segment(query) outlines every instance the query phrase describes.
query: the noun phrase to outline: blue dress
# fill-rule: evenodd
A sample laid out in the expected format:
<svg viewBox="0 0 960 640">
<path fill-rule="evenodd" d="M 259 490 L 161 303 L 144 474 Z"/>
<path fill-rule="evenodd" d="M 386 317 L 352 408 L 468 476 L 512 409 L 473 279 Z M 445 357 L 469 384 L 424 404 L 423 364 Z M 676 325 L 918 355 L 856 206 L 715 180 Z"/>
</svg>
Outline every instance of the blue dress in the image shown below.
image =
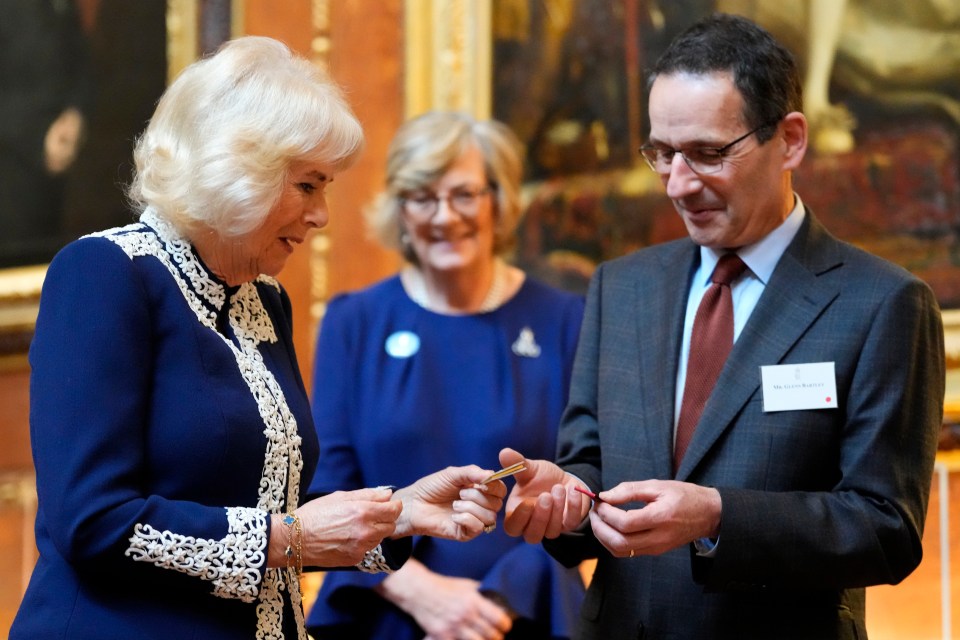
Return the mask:
<svg viewBox="0 0 960 640">
<path fill-rule="evenodd" d="M 39 501 L 35 533 L 40 556 L 9 636 L 13 640 L 56 638 L 109 640 L 191 638 L 227 640 L 304 637 L 298 588 L 283 569 L 265 569 L 270 515 L 302 501 L 319 453 L 308 402 L 293 350 L 288 297 L 274 279 L 266 277 L 229 289 L 206 269 L 190 245 L 163 221 L 147 212 L 141 222 L 77 240 L 59 252 L 47 271 L 31 351 L 31 433 Z"/>
<path fill-rule="evenodd" d="M 496 470 L 499 450 L 507 445 L 533 458 L 554 459 L 557 427 L 565 404 L 583 309 L 583 299 L 528 278 L 514 297 L 493 312 L 458 316 L 440 315 L 416 305 L 404 291 L 398 275 L 364 290 L 331 299 L 319 336 L 315 361 L 313 412 L 322 451 L 310 493 L 385 484 L 403 485 L 444 466 L 475 464 Z M 584 589 L 577 569 L 566 569 L 547 555 L 543 548 L 506 535 L 501 527 L 466 544 L 429 538 L 414 539 L 413 556 L 435 572 L 479 580 L 482 589 L 498 593 L 525 620 L 540 623 L 546 637 L 571 637 Z M 361 638 L 401 640 L 425 635 L 412 618 L 371 590 L 384 576 L 338 573 L 325 576 L 318 598 L 306 621 L 314 638 Z"/>
</svg>

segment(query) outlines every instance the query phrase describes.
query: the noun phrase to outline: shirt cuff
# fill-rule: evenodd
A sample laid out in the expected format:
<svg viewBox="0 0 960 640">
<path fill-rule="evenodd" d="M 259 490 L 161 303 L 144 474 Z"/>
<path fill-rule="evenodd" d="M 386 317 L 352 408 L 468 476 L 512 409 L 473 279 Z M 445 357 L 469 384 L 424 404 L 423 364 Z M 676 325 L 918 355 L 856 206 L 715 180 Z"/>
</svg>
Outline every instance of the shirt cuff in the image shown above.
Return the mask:
<svg viewBox="0 0 960 640">
<path fill-rule="evenodd" d="M 719 539 L 715 539 L 706 537 L 695 539 L 693 542 L 694 547 L 698 556 L 711 558 L 716 555 L 716 549 L 718 545 Z"/>
</svg>

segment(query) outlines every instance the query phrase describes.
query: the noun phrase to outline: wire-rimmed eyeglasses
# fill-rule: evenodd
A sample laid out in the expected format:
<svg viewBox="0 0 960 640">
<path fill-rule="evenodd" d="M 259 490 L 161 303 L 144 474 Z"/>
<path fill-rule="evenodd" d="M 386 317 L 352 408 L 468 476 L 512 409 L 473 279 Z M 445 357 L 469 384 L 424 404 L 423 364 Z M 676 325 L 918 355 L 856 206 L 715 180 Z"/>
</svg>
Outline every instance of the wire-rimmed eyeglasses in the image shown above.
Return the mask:
<svg viewBox="0 0 960 640">
<path fill-rule="evenodd" d="M 688 149 L 675 149 L 647 144 L 643 145 L 639 150 L 650 168 L 659 174 L 670 174 L 675 154 L 679 153 L 691 170 L 699 174 L 710 174 L 722 171 L 724 158 L 735 145 L 761 130 L 776 123 L 767 122 L 753 129 L 732 141 L 720 147 L 696 147 Z"/>
<path fill-rule="evenodd" d="M 401 198 L 401 203 L 405 212 L 416 219 L 427 220 L 433 217 L 438 210 L 440 201 L 445 201 L 452 210 L 465 217 L 471 217 L 476 216 L 480 208 L 481 199 L 493 191 L 493 187 L 488 185 L 483 187 L 458 187 L 445 194 L 437 194 L 426 190 L 422 190 L 404 194 Z"/>
</svg>

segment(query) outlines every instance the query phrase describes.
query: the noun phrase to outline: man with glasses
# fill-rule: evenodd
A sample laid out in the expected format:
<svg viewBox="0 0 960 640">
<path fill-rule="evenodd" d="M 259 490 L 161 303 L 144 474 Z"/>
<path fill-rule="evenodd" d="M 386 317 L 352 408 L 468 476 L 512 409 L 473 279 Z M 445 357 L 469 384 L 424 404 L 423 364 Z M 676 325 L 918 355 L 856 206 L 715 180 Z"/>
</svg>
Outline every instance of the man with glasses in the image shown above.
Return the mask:
<svg viewBox="0 0 960 640">
<path fill-rule="evenodd" d="M 765 31 L 746 19 L 717 13 L 680 34 L 655 65 L 650 80 L 650 138 L 640 151 L 664 184 L 690 238 L 647 248 L 599 266 L 591 283 L 567 409 L 561 424 L 557 463 L 529 459 L 507 503 L 506 531 L 532 542 L 548 539 L 547 548 L 567 565 L 597 556 L 599 560 L 581 615 L 578 638 L 865 638 L 865 585 L 899 582 L 917 567 L 943 402 L 944 360 L 940 312 L 930 288 L 907 272 L 831 236 L 793 190 L 791 175 L 805 156 L 808 132 L 794 58 Z M 503 465 L 523 460 L 518 451 L 502 451 Z"/>
</svg>

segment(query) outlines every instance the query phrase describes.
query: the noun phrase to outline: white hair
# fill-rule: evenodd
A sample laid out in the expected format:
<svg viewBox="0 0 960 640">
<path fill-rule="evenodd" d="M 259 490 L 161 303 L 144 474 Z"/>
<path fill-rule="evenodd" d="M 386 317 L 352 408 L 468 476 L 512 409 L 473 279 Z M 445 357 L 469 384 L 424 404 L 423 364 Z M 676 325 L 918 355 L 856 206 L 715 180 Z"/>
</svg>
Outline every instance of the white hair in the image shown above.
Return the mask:
<svg viewBox="0 0 960 640">
<path fill-rule="evenodd" d="M 325 73 L 278 41 L 264 37 L 248 36 L 226 42 L 214 55 L 191 64 L 172 83 L 162 97 L 147 128 L 137 142 L 134 150 L 135 174 L 127 195 L 142 210 L 148 207 L 186 233 L 201 224 L 227 236 L 244 234 L 260 226 L 279 196 L 291 161 L 318 161 L 342 169 L 353 163 L 363 147 L 363 131 L 338 87 Z"/>
</svg>

